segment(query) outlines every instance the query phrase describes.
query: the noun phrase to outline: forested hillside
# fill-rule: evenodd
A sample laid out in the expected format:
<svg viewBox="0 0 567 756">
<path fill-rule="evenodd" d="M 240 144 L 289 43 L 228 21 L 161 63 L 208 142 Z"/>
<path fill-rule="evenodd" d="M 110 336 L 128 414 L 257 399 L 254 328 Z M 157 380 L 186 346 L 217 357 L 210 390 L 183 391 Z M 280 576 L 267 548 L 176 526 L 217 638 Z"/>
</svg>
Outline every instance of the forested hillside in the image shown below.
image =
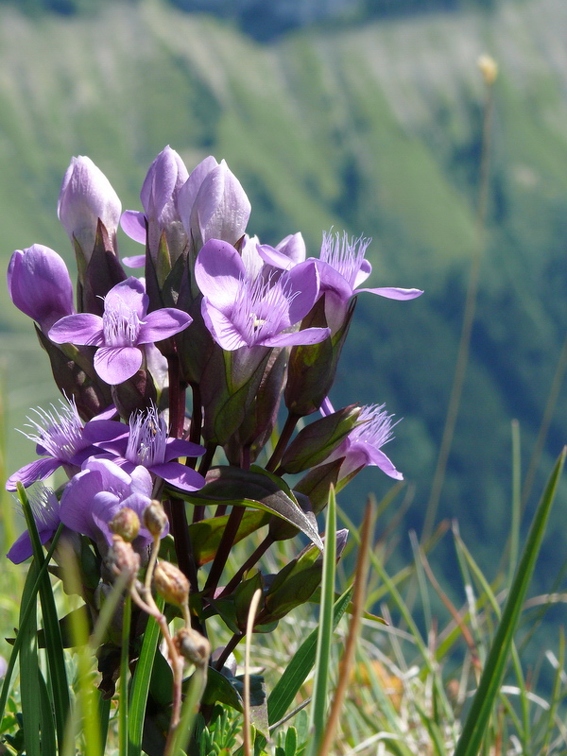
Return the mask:
<svg viewBox="0 0 567 756">
<path fill-rule="evenodd" d="M 567 7 L 559 0 L 501 1 L 490 14 L 472 10 L 296 31 L 266 45 L 254 42 L 221 20 L 182 12 L 163 2 L 141 0 L 103 5 L 100 12 L 88 15 L 20 15 L 12 5 L 0 5 L 0 200 L 4 265 L 13 249 L 42 241 L 71 258 L 68 240 L 56 221 L 55 208 L 61 179 L 72 154 L 87 154 L 104 170 L 127 207 L 139 209 L 138 193 L 149 161 L 168 143 L 181 154 L 189 168 L 208 153 L 225 158 L 248 192 L 254 209 L 249 228 L 270 244 L 299 229 L 316 255 L 323 230 L 331 227 L 374 237 L 369 252 L 375 270 L 368 284 L 420 287 L 427 293 L 406 305 L 361 295 L 338 380 L 335 403 L 384 401 L 402 421 L 388 450 L 414 489 L 405 524 L 421 527 L 452 382 L 470 261 L 475 252 L 482 254 L 481 281 L 469 370 L 439 516 L 457 517 L 487 563 L 507 521 L 510 495 L 510 420 L 520 419 L 526 461 L 532 451 L 564 337 L 567 315 Z M 21 427 L 29 407 L 48 401 L 53 392 L 44 357 L 31 336 L 31 324 L 12 308 L 5 293 L 0 302 L 8 424 Z M 476 59 L 487 50 L 499 61 L 492 125 L 492 162 L 487 236 L 477 233 L 476 214 L 484 90 Z M 543 473 L 566 439 L 567 393 L 562 390 L 551 426 Z M 345 505 L 358 511 L 368 489 L 382 496 L 389 486 L 385 478 L 367 472 Z M 32 446 L 9 431 L 8 468 L 28 459 Z M 565 539 L 556 527 L 548 560 L 562 559 Z M 123 239 L 123 251 L 132 253 L 132 245 Z"/>
</svg>

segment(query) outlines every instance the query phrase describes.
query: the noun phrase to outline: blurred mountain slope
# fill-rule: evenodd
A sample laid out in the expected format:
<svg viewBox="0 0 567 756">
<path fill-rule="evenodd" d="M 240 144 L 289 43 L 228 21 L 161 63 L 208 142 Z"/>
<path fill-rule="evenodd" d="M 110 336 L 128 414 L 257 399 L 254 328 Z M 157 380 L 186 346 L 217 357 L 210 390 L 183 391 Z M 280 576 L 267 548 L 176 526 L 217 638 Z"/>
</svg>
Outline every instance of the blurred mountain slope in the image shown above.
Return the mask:
<svg viewBox="0 0 567 756">
<path fill-rule="evenodd" d="M 513 416 L 521 420 L 526 453 L 532 449 L 567 324 L 567 44 L 567 5 L 558 0 L 503 1 L 493 13 L 463 12 L 366 23 L 343 29 L 298 31 L 266 46 L 250 40 L 227 23 L 201 15 L 183 13 L 156 1 L 106 5 L 97 15 L 23 17 L 8 5 L 0 8 L 0 209 L 4 265 L 13 249 L 41 241 L 60 250 L 71 263 L 70 246 L 54 215 L 60 182 L 71 155 L 88 154 L 108 176 L 127 207 L 139 209 L 138 192 L 151 159 L 169 142 L 191 167 L 209 152 L 226 159 L 247 190 L 254 209 L 249 229 L 270 244 L 299 229 L 305 234 L 311 254 L 317 254 L 323 228 L 373 236 L 369 254 L 375 269 L 368 285 L 418 286 L 427 293 L 413 303 L 391 303 L 362 294 L 339 376 L 335 402 L 387 401 L 389 410 L 404 418 L 388 451 L 417 488 L 407 523 L 419 526 L 425 507 L 452 380 L 469 264 L 477 245 L 484 246 L 481 283 L 468 377 L 440 514 L 460 517 L 464 531 L 482 540 L 490 560 L 490 537 L 506 526 L 509 497 L 509 422 Z M 51 395 L 44 356 L 33 345 L 30 326 L 4 295 L 0 300 L 1 341 L 6 367 L 8 425 L 21 427 L 24 412 Z M 476 59 L 487 50 L 497 59 L 500 71 L 494 93 L 491 187 L 487 237 L 484 244 L 475 226 L 484 90 Z M 567 395 L 562 391 L 548 449 L 554 455 L 564 441 Z M 386 491 L 388 480 L 366 473 L 350 496 L 355 509 L 361 505 L 366 490 Z M 30 459 L 32 445 L 9 434 L 9 469 Z M 123 253 L 132 253 L 134 245 L 123 238 Z"/>
</svg>

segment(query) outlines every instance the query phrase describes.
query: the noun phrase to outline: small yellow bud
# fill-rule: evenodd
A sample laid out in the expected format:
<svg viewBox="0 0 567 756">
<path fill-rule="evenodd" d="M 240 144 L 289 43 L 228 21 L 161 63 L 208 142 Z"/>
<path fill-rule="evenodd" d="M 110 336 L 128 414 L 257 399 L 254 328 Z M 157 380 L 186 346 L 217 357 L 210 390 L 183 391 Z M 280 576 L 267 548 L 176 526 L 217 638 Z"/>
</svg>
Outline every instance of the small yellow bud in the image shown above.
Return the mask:
<svg viewBox="0 0 567 756">
<path fill-rule="evenodd" d="M 160 501 L 154 499 L 144 511 L 143 516 L 144 525 L 147 529 L 154 537 L 161 536 L 161 535 L 168 523 L 167 515 Z"/>
<path fill-rule="evenodd" d="M 187 604 L 189 593 L 189 581 L 179 568 L 172 564 L 166 561 L 160 561 L 156 566 L 153 576 L 153 581 L 156 591 L 169 603 L 182 607 Z"/>
<path fill-rule="evenodd" d="M 497 77 L 498 71 L 498 67 L 496 62 L 491 56 L 484 54 L 478 58 L 478 66 L 484 79 L 485 83 L 489 86 L 493 84 Z"/>
<path fill-rule="evenodd" d="M 139 517 L 135 511 L 127 507 L 123 507 L 113 517 L 109 524 L 109 528 L 111 532 L 122 537 L 124 541 L 131 542 L 138 536 L 140 525 Z"/>
</svg>

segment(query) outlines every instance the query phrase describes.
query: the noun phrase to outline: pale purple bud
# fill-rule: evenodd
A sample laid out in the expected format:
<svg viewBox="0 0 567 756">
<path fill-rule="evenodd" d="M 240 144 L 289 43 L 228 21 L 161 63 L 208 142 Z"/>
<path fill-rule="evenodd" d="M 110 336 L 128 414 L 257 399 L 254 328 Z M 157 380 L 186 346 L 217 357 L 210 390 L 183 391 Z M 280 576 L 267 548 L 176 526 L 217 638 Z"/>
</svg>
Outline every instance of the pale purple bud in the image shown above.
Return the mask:
<svg viewBox="0 0 567 756">
<path fill-rule="evenodd" d="M 64 177 L 57 206 L 58 216 L 71 240 L 76 240 L 88 265 L 95 243 L 98 218 L 107 230 L 110 240 L 115 250 L 115 240 L 121 212 L 121 202 L 107 178 L 91 159 L 85 156 L 73 157 Z"/>
<path fill-rule="evenodd" d="M 74 313 L 73 298 L 73 286 L 65 262 L 54 250 L 36 243 L 31 247 L 13 252 L 8 268 L 7 277 L 8 291 L 15 306 L 38 323 L 43 332 L 47 333 L 53 324 L 63 317 Z"/>
<path fill-rule="evenodd" d="M 141 201 L 144 208 L 148 229 L 148 246 L 153 257 L 157 257 L 161 234 L 165 231 L 169 249 L 172 260 L 177 259 L 185 247 L 186 241 L 185 235 L 177 208 L 177 195 L 189 177 L 187 169 L 178 153 L 167 145 L 156 157 L 147 173 L 140 195 Z"/>
<path fill-rule="evenodd" d="M 244 235 L 251 210 L 251 204 L 242 186 L 236 177 L 230 170 L 224 160 L 207 173 L 202 182 L 191 209 L 189 228 L 185 229 L 192 239 L 197 252 L 209 239 L 219 239 L 233 245 Z"/>
</svg>

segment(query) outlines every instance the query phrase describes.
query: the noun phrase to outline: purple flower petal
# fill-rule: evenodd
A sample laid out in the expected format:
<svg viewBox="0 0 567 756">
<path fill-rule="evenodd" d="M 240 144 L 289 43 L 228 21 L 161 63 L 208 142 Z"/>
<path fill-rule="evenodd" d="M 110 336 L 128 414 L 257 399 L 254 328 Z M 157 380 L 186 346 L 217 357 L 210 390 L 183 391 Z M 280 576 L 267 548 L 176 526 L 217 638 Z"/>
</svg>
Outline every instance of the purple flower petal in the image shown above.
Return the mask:
<svg viewBox="0 0 567 756">
<path fill-rule="evenodd" d="M 143 359 L 142 351 L 137 347 L 100 347 L 97 351 L 94 358 L 94 367 L 97 373 L 104 381 L 110 385 L 117 385 L 127 380 L 136 374 L 142 365 Z"/>
<path fill-rule="evenodd" d="M 132 239 L 142 244 L 146 244 L 146 218 L 145 214 L 137 211 L 127 210 L 122 213 L 120 220 L 120 225 L 125 233 Z"/>
<path fill-rule="evenodd" d="M 166 446 L 164 462 L 168 462 L 179 457 L 198 457 L 205 453 L 205 448 L 198 444 L 180 439 L 175 439 L 171 438 L 166 441 Z"/>
<path fill-rule="evenodd" d="M 125 257 L 121 261 L 128 267 L 133 269 L 142 268 L 145 266 L 146 258 L 145 254 L 143 255 L 137 255 Z"/>
<path fill-rule="evenodd" d="M 186 328 L 192 322 L 192 318 L 187 313 L 175 308 L 163 308 L 147 314 L 144 321 L 141 325 L 137 341 L 138 344 L 153 343 L 173 336 Z"/>
<path fill-rule="evenodd" d="M 33 555 L 33 549 L 29 532 L 26 529 L 16 540 L 6 554 L 7 558 L 15 564 L 20 564 Z M 47 528 L 49 529 L 38 530 L 38 534 L 42 545 L 43 545 L 52 538 L 57 528 Z"/>
<path fill-rule="evenodd" d="M 331 330 L 328 328 L 319 328 L 313 327 L 289 333 L 284 333 L 262 340 L 261 345 L 269 347 L 279 347 L 299 345 L 308 345 L 322 342 L 331 335 Z"/>
<path fill-rule="evenodd" d="M 24 487 L 28 487 L 33 483 L 39 480 L 44 480 L 63 464 L 60 459 L 50 457 L 46 457 L 34 461 L 25 465 L 7 479 L 6 490 L 11 491 L 17 490 L 17 483 L 21 482 Z"/>
<path fill-rule="evenodd" d="M 289 323 L 292 324 L 299 322 L 309 313 L 315 303 L 319 294 L 319 275 L 315 261 L 307 261 L 296 266 L 281 278 L 282 287 L 287 285 L 283 282 L 289 282 L 290 288 Z"/>
<path fill-rule="evenodd" d="M 393 287 L 380 287 L 378 288 L 368 288 L 358 289 L 353 293 L 358 294 L 362 292 L 367 292 L 391 299 L 401 301 L 414 299 L 422 295 L 424 291 L 417 289 L 408 289 Z"/>
<path fill-rule="evenodd" d="M 104 343 L 103 338 L 103 321 L 101 317 L 90 313 L 83 313 L 68 316 L 61 318 L 49 331 L 48 336 L 53 343 L 61 344 L 68 343 L 78 345 L 87 345 L 98 346 Z"/>
<path fill-rule="evenodd" d="M 233 246 L 223 241 L 212 239 L 203 246 L 197 258 L 195 266 L 195 275 L 198 287 L 205 297 L 218 309 L 231 306 L 235 299 L 240 286 L 240 280 L 245 277 L 246 271 L 241 258 Z"/>
<path fill-rule="evenodd" d="M 171 461 L 167 463 L 152 465 L 150 471 L 172 485 L 186 491 L 193 491 L 201 489 L 205 483 L 204 477 L 194 470 L 178 462 Z"/>
</svg>

